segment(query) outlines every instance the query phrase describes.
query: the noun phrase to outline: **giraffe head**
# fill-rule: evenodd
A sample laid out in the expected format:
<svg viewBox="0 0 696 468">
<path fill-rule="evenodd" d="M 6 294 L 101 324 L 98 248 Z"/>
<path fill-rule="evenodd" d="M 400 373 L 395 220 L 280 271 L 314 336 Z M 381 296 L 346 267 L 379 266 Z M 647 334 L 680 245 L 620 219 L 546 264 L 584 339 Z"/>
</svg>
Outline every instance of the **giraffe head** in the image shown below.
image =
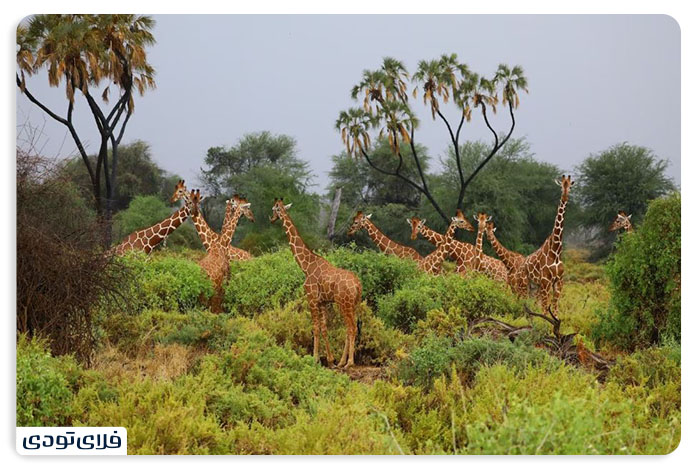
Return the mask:
<svg viewBox="0 0 696 468">
<path fill-rule="evenodd" d="M 365 215 L 362 211 L 358 211 L 354 217 L 353 222 L 349 229 L 347 233 L 350 236 L 354 235 L 358 230 L 365 228 L 368 222 L 372 215 L 373 214 L 369 214 Z"/>
<path fill-rule="evenodd" d="M 483 231 L 487 228 L 487 223 L 491 221 L 492 220 L 492 216 L 490 216 L 483 212 L 478 212 L 480 213 L 476 213 L 475 217 L 477 221 L 478 225 L 478 229 L 479 231 Z"/>
<path fill-rule="evenodd" d="M 279 218 L 286 213 L 286 212 L 292 205 L 292 203 L 288 204 L 284 203 L 282 198 L 276 198 L 273 205 L 272 210 L 272 215 L 270 218 L 270 222 L 273 223 Z"/>
<path fill-rule="evenodd" d="M 632 215 L 628 215 L 623 211 L 619 211 L 617 215 L 609 228 L 609 232 L 612 232 L 621 229 L 629 230 L 632 227 L 630 219 Z"/>
<path fill-rule="evenodd" d="M 489 236 L 496 231 L 497 228 L 492 220 L 488 220 L 486 224 L 486 229 L 487 233 Z"/>
<path fill-rule="evenodd" d="M 563 175 L 561 180 L 555 180 L 555 183 L 562 188 L 562 197 L 561 197 L 564 202 L 567 202 L 570 188 L 575 182 L 571 180 L 570 175 Z"/>
<path fill-rule="evenodd" d="M 416 240 L 418 235 L 425 226 L 426 220 L 424 219 L 420 219 L 415 216 L 409 219 L 405 219 L 411 228 L 411 240 Z"/>
<path fill-rule="evenodd" d="M 473 226 L 466 218 L 461 210 L 457 208 L 456 215 L 450 219 L 455 225 L 456 229 L 462 229 L 470 231 L 475 231 Z"/>
<path fill-rule="evenodd" d="M 191 190 L 190 194 L 188 194 L 189 200 L 186 201 L 190 203 L 192 213 L 194 216 L 199 214 L 200 210 L 200 203 L 203 198 L 200 193 L 199 189 Z"/>
<path fill-rule="evenodd" d="M 183 198 L 186 199 L 189 194 L 185 185 L 185 180 L 179 180 L 176 185 L 174 192 L 170 199 L 170 205 Z"/>
<path fill-rule="evenodd" d="M 245 196 L 235 194 L 232 199 L 227 201 L 229 203 L 234 203 L 233 208 L 238 207 L 242 210 L 242 214 L 251 222 L 255 222 L 255 219 L 253 213 L 250 208 L 251 203 L 247 200 Z"/>
</svg>

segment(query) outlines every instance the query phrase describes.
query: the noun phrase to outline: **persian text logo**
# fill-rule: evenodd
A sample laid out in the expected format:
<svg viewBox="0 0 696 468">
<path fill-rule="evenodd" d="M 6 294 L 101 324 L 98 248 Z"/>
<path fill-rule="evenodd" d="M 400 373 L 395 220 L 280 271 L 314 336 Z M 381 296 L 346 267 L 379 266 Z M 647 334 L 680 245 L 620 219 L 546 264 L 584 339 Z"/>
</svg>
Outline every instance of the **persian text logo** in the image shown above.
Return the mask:
<svg viewBox="0 0 696 468">
<path fill-rule="evenodd" d="M 16 427 L 16 450 L 21 455 L 127 455 L 127 435 L 125 427 Z"/>
</svg>

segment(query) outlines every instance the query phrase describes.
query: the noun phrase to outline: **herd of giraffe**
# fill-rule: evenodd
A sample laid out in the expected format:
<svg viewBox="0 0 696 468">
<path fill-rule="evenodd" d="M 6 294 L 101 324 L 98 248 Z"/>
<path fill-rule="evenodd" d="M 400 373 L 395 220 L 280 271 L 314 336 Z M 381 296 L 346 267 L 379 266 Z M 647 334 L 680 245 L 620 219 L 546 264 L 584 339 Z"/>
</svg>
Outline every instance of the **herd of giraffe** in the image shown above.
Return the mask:
<svg viewBox="0 0 696 468">
<path fill-rule="evenodd" d="M 370 221 L 371 215 L 358 211 L 348 232 L 351 236 L 363 228 L 380 250 L 386 254 L 414 260 L 422 271 L 436 275 L 440 273 L 443 262 L 449 257 L 456 262 L 456 273 L 463 274 L 469 271 L 478 271 L 497 281 L 507 284 L 516 295 L 529 296 L 531 284 L 538 287 L 537 298 L 544 312 L 558 319 L 558 303 L 563 284 L 562 240 L 565 214 L 570 188 L 574 183 L 568 175 L 557 182 L 562 190 L 552 232 L 539 249 L 527 256 L 506 249 L 495 237 L 496 226 L 486 213 L 476 213 L 477 229 L 468 221 L 459 209 L 452 218 L 445 235 L 426 227 L 426 220 L 415 217 L 406 220 L 411 229 L 411 239 L 415 240 L 419 234 L 435 246 L 435 250 L 423 257 L 414 249 L 390 239 Z M 285 204 L 282 198 L 274 200 L 270 222 L 280 219 L 294 257 L 305 276 L 304 286 L 313 324 L 313 357 L 318 362 L 321 337 L 325 346 L 327 363 L 333 366 L 334 359 L 329 345 L 327 329 L 327 311 L 331 303 L 335 304 L 343 317 L 346 328 L 345 346 L 337 367 L 349 367 L 354 365 L 355 342 L 357 334 L 357 309 L 362 299 L 362 284 L 353 272 L 336 267 L 307 247 L 287 212 L 292 204 Z M 244 261 L 251 258 L 249 252 L 232 246 L 231 242 L 238 223 L 242 216 L 254 223 L 254 217 L 247 199 L 237 194 L 226 202 L 226 210 L 221 232 L 217 233 L 206 222 L 200 210 L 201 195 L 199 190 L 188 191 L 183 180 L 179 180 L 169 202 L 184 201 L 184 205 L 165 220 L 150 227 L 133 233 L 109 251 L 117 256 L 131 250 L 143 251 L 148 254 L 190 216 L 207 253 L 198 263 L 211 280 L 215 289 L 210 308 L 217 313 L 222 311 L 223 284 L 229 273 L 230 261 Z M 621 210 L 608 230 L 632 231 L 631 216 Z M 456 228 L 477 232 L 475 245 L 454 239 Z M 483 239 L 485 233 L 499 259 L 483 254 Z"/>
</svg>

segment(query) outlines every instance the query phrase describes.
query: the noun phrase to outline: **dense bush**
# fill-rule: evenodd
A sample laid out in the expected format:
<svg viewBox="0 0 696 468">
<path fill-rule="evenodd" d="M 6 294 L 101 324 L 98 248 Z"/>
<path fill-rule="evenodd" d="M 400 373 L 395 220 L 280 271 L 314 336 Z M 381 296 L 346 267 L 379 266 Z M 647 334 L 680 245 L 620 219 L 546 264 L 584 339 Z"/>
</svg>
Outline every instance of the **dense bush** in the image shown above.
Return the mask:
<svg viewBox="0 0 696 468">
<path fill-rule="evenodd" d="M 146 308 L 160 309 L 167 311 L 184 311 L 197 306 L 201 301 L 209 298 L 213 294 L 212 284 L 207 276 L 196 263 L 185 259 L 172 256 L 160 256 L 154 255 L 149 257 L 137 252 L 126 254 L 120 261 L 125 268 L 132 272 L 133 276 L 130 291 L 129 302 L 136 311 Z"/>
<path fill-rule="evenodd" d="M 508 341 L 496 341 L 484 338 L 473 338 L 454 341 L 445 337 L 430 335 L 424 339 L 423 343 L 417 348 L 411 351 L 409 355 L 397 364 L 396 374 L 401 382 L 429 387 L 434 380 L 442 375 L 449 375 L 452 369 L 456 369 L 459 374 L 465 378 L 472 379 L 481 366 L 499 364 L 503 364 L 517 371 L 523 371 L 527 366 L 532 365 L 537 368 L 555 368 L 561 363 L 546 352 L 530 345 L 521 340 L 517 340 L 513 343 Z"/>
<path fill-rule="evenodd" d="M 57 358 L 51 356 L 47 341 L 37 338 L 29 338 L 23 334 L 19 334 L 17 345 L 17 362 L 16 375 L 17 389 L 16 426 L 69 426 L 71 419 L 72 404 L 73 396 L 72 389 L 80 370 L 72 357 L 66 356 Z"/>
<path fill-rule="evenodd" d="M 16 173 L 17 192 L 16 241 L 17 263 L 17 331 L 32 336 L 44 336 L 49 338 L 52 351 L 56 354 L 74 353 L 81 361 L 88 362 L 93 355 L 95 344 L 93 329 L 93 308 L 99 299 L 120 292 L 123 276 L 110 257 L 102 255 L 103 225 L 97 222 L 95 214 L 86 204 L 73 184 L 60 174 L 60 169 L 52 161 L 18 150 Z"/>
<path fill-rule="evenodd" d="M 435 380 L 430 390 L 417 387 L 376 382 L 371 391 L 371 401 L 389 420 L 396 436 L 407 453 L 424 454 L 633 454 L 642 453 L 665 454 L 675 449 L 680 439 L 680 411 L 678 406 L 661 415 L 653 413 L 649 389 L 637 387 L 625 390 L 613 382 L 602 387 L 589 373 L 559 363 L 556 367 L 524 365 L 517 368 L 505 364 L 481 365 L 472 383 L 468 378 L 463 382 L 458 370 L 453 370 L 450 377 L 443 376 Z"/>
<path fill-rule="evenodd" d="M 358 252 L 353 248 L 346 247 L 335 249 L 327 254 L 326 258 L 335 266 L 354 272 L 360 279 L 363 289 L 363 297 L 371 306 L 375 305 L 377 300 L 380 296 L 392 294 L 409 280 L 423 275 L 418 269 L 416 262 L 399 258 L 394 256 L 387 256 L 380 252 L 369 250 Z"/>
<path fill-rule="evenodd" d="M 277 307 L 299 297 L 304 291 L 302 285 L 305 279 L 304 274 L 295 261 L 289 249 L 282 249 L 244 262 L 235 262 L 231 263 L 229 278 L 225 285 L 224 309 L 232 313 L 251 316 L 272 308 Z"/>
<path fill-rule="evenodd" d="M 595 336 L 601 340 L 619 348 L 632 349 L 671 339 L 679 341 L 681 337 L 681 198 L 679 193 L 650 202 L 644 221 L 635 232 L 621 236 L 614 256 L 607 264 L 607 272 L 610 279 L 611 300 L 608 310 L 600 312 L 600 321 L 595 330 Z"/>
<path fill-rule="evenodd" d="M 407 282 L 391 296 L 384 296 L 378 300 L 378 316 L 388 324 L 405 332 L 411 332 L 418 321 L 424 319 L 428 311 L 435 309 L 449 310 L 454 307 L 469 319 L 473 319 L 485 316 L 519 316 L 522 312 L 522 305 L 505 286 L 478 274 L 472 274 L 465 277 L 455 274 L 436 276 L 424 275 Z"/>
</svg>

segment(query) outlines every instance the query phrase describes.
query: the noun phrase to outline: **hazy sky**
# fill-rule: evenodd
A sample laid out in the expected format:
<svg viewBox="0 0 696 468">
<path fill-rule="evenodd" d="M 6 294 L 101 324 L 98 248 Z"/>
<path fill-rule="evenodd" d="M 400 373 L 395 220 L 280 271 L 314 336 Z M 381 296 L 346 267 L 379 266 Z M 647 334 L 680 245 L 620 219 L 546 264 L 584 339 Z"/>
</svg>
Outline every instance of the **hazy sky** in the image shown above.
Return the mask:
<svg viewBox="0 0 696 468">
<path fill-rule="evenodd" d="M 344 148 L 334 123 L 340 111 L 356 104 L 350 98 L 350 88 L 359 81 L 363 69 L 377 69 L 385 55 L 399 58 L 413 73 L 418 61 L 453 52 L 475 72 L 491 76 L 500 62 L 524 67 L 529 84 L 529 94 L 522 94 L 514 137 L 526 137 L 538 159 L 554 163 L 569 171 L 586 157 L 622 141 L 647 146 L 671 163 L 667 173 L 680 183 L 680 32 L 678 24 L 668 16 L 554 16 L 463 16 L 244 16 L 155 15 L 157 44 L 149 50 L 149 59 L 156 69 L 157 89 L 136 100 L 136 111 L 128 126 L 124 142 L 140 139 L 150 142 L 155 160 L 166 170 L 182 175 L 193 186 L 208 147 L 234 144 L 244 133 L 264 130 L 291 135 L 297 140 L 300 157 L 308 161 L 316 175 L 317 191 L 322 191 L 328 180 L 331 158 Z M 43 153 L 50 156 L 75 154 L 75 147 L 64 127 L 48 118 L 22 95 L 17 94 L 17 124 L 27 120 L 43 128 Z M 429 112 L 420 99 L 412 103 L 422 122 L 415 140 L 427 146 L 435 159 L 447 150 L 448 138 L 444 125 L 431 120 Z M 45 71 L 28 81 L 33 94 L 64 116 L 66 105 L 64 89 L 49 88 Z M 81 100 L 74 113 L 79 132 L 95 153 L 97 142 L 92 116 Z M 478 117 L 463 129 L 464 139 L 490 139 L 490 134 Z M 495 129 L 508 129 L 507 114 L 502 112 L 493 120 Z"/>
</svg>

